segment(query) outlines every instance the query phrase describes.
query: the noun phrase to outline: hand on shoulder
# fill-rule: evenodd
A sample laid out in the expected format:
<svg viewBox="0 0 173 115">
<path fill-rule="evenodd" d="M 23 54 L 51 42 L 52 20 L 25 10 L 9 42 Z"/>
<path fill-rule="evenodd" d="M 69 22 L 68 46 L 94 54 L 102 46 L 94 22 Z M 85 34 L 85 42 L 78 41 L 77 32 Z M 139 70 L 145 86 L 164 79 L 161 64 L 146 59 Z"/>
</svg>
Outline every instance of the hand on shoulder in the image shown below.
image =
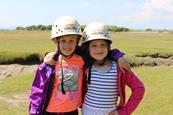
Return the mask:
<svg viewBox="0 0 173 115">
<path fill-rule="evenodd" d="M 126 70 L 130 72 L 131 72 L 131 68 L 128 62 L 124 57 L 120 57 L 118 60 L 118 63 L 120 68 L 123 72 L 124 74 L 125 70 Z"/>
<path fill-rule="evenodd" d="M 56 62 L 53 58 L 56 53 L 55 52 L 51 52 L 47 54 L 44 58 L 44 62 L 47 64 L 51 65 L 55 65 L 56 63 Z"/>
</svg>

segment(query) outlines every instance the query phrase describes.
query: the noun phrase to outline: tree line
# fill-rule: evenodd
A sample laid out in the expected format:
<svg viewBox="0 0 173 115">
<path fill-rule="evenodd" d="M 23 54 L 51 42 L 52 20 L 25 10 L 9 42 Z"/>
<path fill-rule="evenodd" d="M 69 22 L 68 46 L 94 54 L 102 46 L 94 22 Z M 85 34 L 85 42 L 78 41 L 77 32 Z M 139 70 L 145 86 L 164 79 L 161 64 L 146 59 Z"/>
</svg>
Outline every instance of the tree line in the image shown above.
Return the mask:
<svg viewBox="0 0 173 115">
<path fill-rule="evenodd" d="M 35 31 L 50 31 L 52 29 L 52 25 L 33 25 L 31 26 L 24 27 L 20 26 L 18 26 L 17 25 L 16 30 L 20 30 Z M 126 32 L 130 30 L 130 29 L 124 27 L 120 27 L 112 25 L 107 25 L 109 31 L 118 32 Z M 84 29 L 86 25 L 81 25 L 81 28 L 83 32 L 83 28 Z"/>
<path fill-rule="evenodd" d="M 37 30 L 38 31 L 51 30 L 52 26 L 53 25 L 46 25 L 48 26 L 44 25 L 34 25 L 25 27 L 19 26 L 18 27 L 17 25 L 16 30 L 26 30 L 30 31 Z"/>
</svg>

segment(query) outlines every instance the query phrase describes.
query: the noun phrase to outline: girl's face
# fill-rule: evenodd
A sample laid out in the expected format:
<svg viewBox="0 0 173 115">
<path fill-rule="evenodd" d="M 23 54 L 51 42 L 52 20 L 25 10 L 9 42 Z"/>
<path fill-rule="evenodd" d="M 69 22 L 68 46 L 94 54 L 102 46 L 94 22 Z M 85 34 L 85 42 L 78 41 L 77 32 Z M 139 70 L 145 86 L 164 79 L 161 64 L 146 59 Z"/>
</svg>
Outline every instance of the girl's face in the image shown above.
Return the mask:
<svg viewBox="0 0 173 115">
<path fill-rule="evenodd" d="M 76 35 L 66 35 L 68 36 L 63 36 L 59 38 L 59 46 L 60 50 L 62 53 L 63 54 L 66 56 L 70 56 L 73 52 L 74 54 L 75 49 L 77 45 L 78 36 Z"/>
<path fill-rule="evenodd" d="M 94 40 L 90 42 L 89 45 L 89 52 L 92 58 L 93 58 L 97 61 L 101 61 L 107 56 L 108 52 L 108 46 L 105 40 Z"/>
</svg>

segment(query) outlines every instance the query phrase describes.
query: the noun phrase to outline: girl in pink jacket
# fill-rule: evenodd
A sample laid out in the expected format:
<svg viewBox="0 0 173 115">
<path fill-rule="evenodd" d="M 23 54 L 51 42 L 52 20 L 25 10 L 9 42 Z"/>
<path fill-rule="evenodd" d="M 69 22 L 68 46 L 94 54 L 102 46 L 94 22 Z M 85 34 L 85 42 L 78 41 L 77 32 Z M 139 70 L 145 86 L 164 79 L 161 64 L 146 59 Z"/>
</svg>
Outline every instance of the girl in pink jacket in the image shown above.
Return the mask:
<svg viewBox="0 0 173 115">
<path fill-rule="evenodd" d="M 129 115 L 136 109 L 143 97 L 144 93 L 144 86 L 143 84 L 137 77 L 133 72 L 126 71 L 122 72 L 117 63 L 109 58 L 110 56 L 108 55 L 111 48 L 110 47 L 112 41 L 108 31 L 105 25 L 101 23 L 98 22 L 94 23 L 88 24 L 84 30 L 84 39 L 82 45 L 87 55 L 89 55 L 86 66 L 86 73 L 85 71 L 87 84 L 85 85 L 84 83 L 84 102 L 82 108 L 82 115 Z M 130 88 L 132 92 L 127 102 L 126 103 L 125 92 L 125 87 L 126 85 Z M 120 100 L 119 105 L 118 102 L 118 97 Z"/>
</svg>

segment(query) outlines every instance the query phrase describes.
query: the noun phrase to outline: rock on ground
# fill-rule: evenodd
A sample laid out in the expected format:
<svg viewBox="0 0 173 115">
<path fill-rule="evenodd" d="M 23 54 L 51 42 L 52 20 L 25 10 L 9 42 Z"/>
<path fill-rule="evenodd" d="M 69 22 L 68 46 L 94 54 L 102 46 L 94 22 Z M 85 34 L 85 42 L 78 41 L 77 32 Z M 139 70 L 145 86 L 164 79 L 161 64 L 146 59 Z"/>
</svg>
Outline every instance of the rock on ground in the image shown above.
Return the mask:
<svg viewBox="0 0 173 115">
<path fill-rule="evenodd" d="M 21 73 L 30 73 L 35 71 L 37 66 L 38 65 L 23 65 L 15 64 L 12 64 L 8 65 L 0 65 L 0 80 L 5 78 L 17 75 Z"/>
</svg>

